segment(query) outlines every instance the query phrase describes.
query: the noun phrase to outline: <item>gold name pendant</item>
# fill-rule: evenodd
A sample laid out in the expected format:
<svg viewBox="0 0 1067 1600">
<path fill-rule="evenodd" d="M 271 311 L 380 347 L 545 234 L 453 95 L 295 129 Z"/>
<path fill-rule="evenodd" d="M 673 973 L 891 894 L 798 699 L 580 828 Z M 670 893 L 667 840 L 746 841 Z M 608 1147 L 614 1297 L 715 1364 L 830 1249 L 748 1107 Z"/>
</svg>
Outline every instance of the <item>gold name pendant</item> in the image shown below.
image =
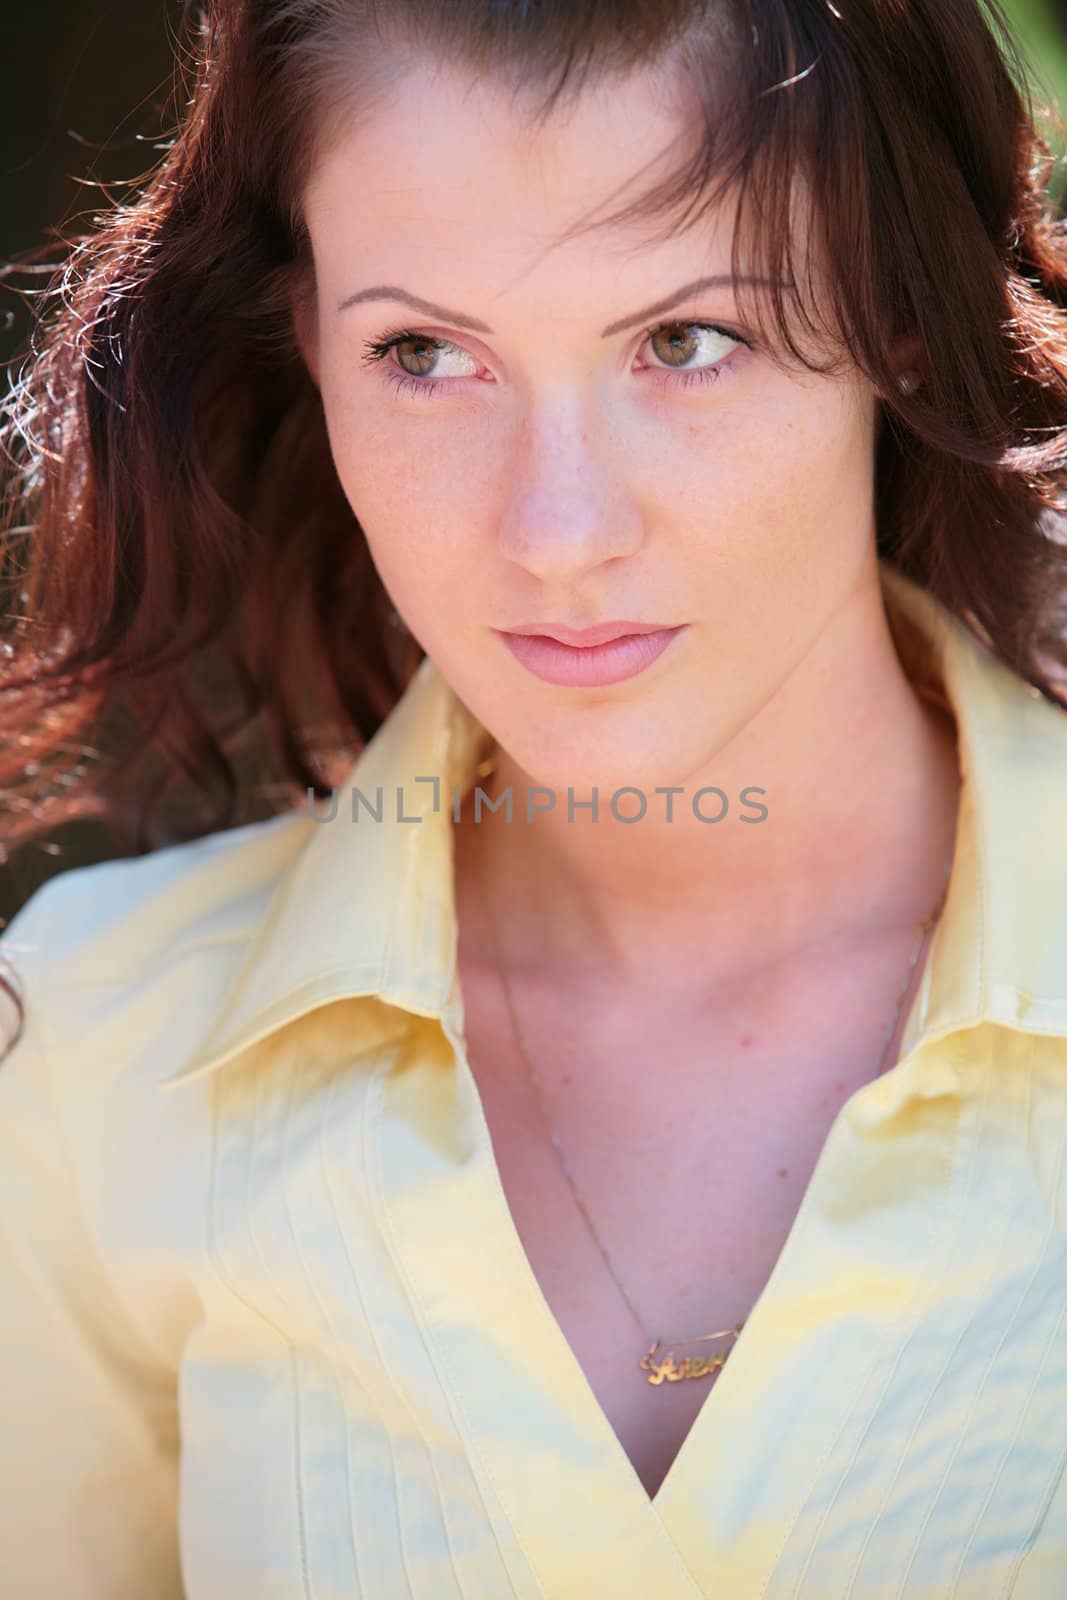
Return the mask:
<svg viewBox="0 0 1067 1600">
<path fill-rule="evenodd" d="M 642 1370 L 648 1373 L 647 1381 L 653 1385 L 714 1375 L 725 1363 L 728 1352 L 708 1356 L 684 1357 L 679 1363 L 671 1350 L 657 1362 L 656 1357 L 661 1347 L 660 1340 L 655 1340 L 638 1364 Z M 739 1327 L 687 1341 L 693 1343 L 715 1339 L 736 1338 L 740 1331 Z"/>
</svg>

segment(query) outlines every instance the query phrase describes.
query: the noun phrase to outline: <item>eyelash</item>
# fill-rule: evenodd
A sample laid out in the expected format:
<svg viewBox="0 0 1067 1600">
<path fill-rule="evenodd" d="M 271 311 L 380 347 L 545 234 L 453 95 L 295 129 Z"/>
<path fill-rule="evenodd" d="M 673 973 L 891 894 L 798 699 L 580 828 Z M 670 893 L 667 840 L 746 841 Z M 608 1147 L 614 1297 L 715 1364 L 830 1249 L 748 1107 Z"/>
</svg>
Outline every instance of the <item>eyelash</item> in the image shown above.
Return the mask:
<svg viewBox="0 0 1067 1600">
<path fill-rule="evenodd" d="M 362 363 L 366 368 L 385 363 L 389 354 L 400 343 L 411 341 L 442 349 L 448 347 L 453 342 L 424 335 L 409 329 L 387 329 L 380 339 L 365 342 Z M 422 398 L 428 398 L 448 383 L 463 380 L 420 379 L 387 365 L 384 369 L 385 380 L 397 391 L 416 394 Z M 746 347 L 751 347 L 750 342 L 735 331 L 714 323 L 685 319 L 674 319 L 652 326 L 645 335 L 646 340 L 665 329 L 680 327 L 720 333 Z M 722 380 L 721 364 L 686 372 L 678 371 L 674 376 L 682 388 L 699 387 Z M 656 368 L 657 371 L 670 372 L 670 368 Z"/>
</svg>

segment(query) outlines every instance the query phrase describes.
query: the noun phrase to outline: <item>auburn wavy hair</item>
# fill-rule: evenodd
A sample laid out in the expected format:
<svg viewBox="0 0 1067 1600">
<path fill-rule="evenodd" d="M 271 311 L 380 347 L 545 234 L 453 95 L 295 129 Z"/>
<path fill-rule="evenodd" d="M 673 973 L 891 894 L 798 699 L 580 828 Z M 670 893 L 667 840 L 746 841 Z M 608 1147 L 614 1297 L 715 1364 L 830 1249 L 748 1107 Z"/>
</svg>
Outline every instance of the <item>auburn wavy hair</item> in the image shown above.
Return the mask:
<svg viewBox="0 0 1067 1600">
<path fill-rule="evenodd" d="M 1057 703 L 1067 656 L 1067 559 L 1061 534 L 1067 440 L 1067 226 L 1048 197 L 1055 161 L 1039 117 L 1061 126 L 1054 107 L 1035 108 L 1027 64 L 994 0 L 565 0 L 210 0 L 187 8 L 175 52 L 176 126 L 153 167 L 73 241 L 33 299 L 33 332 L 2 401 L 0 846 L 4 852 L 74 817 L 105 816 L 129 853 L 232 825 L 253 792 L 279 809 L 325 793 L 395 704 L 424 652 L 397 622 L 332 463 L 320 398 L 296 347 L 292 299 L 310 287 L 310 253 L 299 202 L 318 149 L 342 119 L 370 110 L 417 50 L 505 82 L 522 95 L 533 126 L 591 79 L 660 63 L 688 76 L 698 135 L 670 176 L 590 228 L 638 217 L 689 227 L 726 193 L 737 194 L 733 268 L 799 286 L 788 308 L 778 290 L 744 313 L 810 368 L 790 318 L 831 336 L 879 389 L 876 508 L 879 552 L 944 602 L 1006 663 Z M 790 193 L 797 173 L 809 186 L 814 246 L 828 266 L 829 296 L 806 293 L 796 265 Z M 891 348 L 903 333 L 917 336 L 924 382 L 907 396 L 895 387 Z M 8 266 L 37 274 L 39 251 Z"/>
</svg>

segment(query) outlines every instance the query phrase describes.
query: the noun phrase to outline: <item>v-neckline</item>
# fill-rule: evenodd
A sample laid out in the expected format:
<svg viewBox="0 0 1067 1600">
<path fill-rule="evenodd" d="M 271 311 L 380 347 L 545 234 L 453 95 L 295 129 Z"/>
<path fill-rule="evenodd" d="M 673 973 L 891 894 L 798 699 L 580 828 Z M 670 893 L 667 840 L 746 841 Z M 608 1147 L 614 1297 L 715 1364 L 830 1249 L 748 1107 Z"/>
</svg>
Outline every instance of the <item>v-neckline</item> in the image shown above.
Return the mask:
<svg viewBox="0 0 1067 1600">
<path fill-rule="evenodd" d="M 828 1131 L 779 1254 L 730 1351 L 729 1359 L 715 1378 L 656 1491 L 650 1495 L 603 1408 L 582 1365 L 543 1290 L 521 1236 L 505 1190 L 482 1097 L 468 1059 L 464 1040 L 445 1023 L 444 1029 L 456 1053 L 456 1062 L 476 1119 L 482 1169 L 492 1193 L 493 1216 L 490 1226 L 492 1234 L 505 1240 L 521 1281 L 523 1303 L 536 1307 L 539 1320 L 565 1352 L 564 1363 L 570 1370 L 569 1388 L 581 1395 L 582 1409 L 596 1420 L 596 1425 L 645 1508 L 662 1520 L 673 1500 L 682 1493 L 690 1462 L 699 1454 L 703 1438 L 714 1428 L 716 1413 L 725 1402 L 716 1403 L 716 1393 L 745 1384 L 745 1367 L 753 1342 L 751 1330 L 792 1252 L 812 1193 L 817 1193 L 827 1150 L 848 1106 L 870 1085 L 861 1085 L 838 1109 Z"/>
<path fill-rule="evenodd" d="M 379 1073 L 371 1106 L 372 1174 L 387 1233 L 458 1424 L 547 1595 L 557 1598 L 607 1591 L 617 1600 L 690 1600 L 720 1568 L 720 1551 L 733 1540 L 747 1580 L 753 1577 L 751 1488 L 735 1465 L 748 1448 L 754 1415 L 763 1405 L 766 1426 L 784 1425 L 783 1382 L 792 1409 L 795 1383 L 803 1386 L 806 1436 L 820 1452 L 864 1388 L 911 1297 L 902 1274 L 883 1295 L 884 1332 L 874 1338 L 862 1305 L 854 1317 L 839 1273 L 814 1286 L 804 1266 L 808 1212 L 820 1227 L 832 1189 L 855 1156 L 849 1121 L 878 1122 L 909 1089 L 912 1058 L 921 1052 L 909 1019 L 899 1060 L 887 1073 L 857 1089 L 837 1111 L 776 1262 L 726 1363 L 711 1387 L 654 1495 L 649 1495 L 541 1288 L 508 1203 L 487 1119 L 462 1035 L 445 1015 L 439 1028 L 418 1030 L 419 1048 Z M 781 1538 L 814 1484 L 805 1477 L 806 1457 L 781 1471 L 774 1490 Z M 924 1204 L 938 1210 L 951 1188 L 956 1162 L 946 1149 L 946 1161 L 935 1166 Z M 834 1323 L 833 1349 L 813 1349 L 813 1307 Z M 915 1226 L 904 1217 L 893 1230 Z"/>
</svg>

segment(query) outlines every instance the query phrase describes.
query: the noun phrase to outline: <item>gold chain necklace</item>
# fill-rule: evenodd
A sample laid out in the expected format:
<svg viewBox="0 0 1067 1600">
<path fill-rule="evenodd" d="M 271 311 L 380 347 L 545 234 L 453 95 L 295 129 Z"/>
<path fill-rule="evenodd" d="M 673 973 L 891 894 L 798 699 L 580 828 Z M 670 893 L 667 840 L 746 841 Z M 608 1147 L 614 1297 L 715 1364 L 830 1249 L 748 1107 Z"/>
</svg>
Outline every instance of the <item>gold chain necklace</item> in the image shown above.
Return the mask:
<svg viewBox="0 0 1067 1600">
<path fill-rule="evenodd" d="M 508 1007 L 511 1023 L 519 1053 L 538 1099 L 541 1115 L 565 1176 L 608 1271 L 649 1343 L 638 1364 L 652 1385 L 711 1376 L 720 1370 L 744 1326 L 744 1319 L 733 1328 L 692 1338 L 669 1340 L 667 1354 L 656 1360 L 663 1342 L 651 1333 L 626 1290 L 582 1198 L 551 1120 L 541 1083 L 528 1053 L 501 955 L 495 919 L 481 875 L 475 874 L 476 882 L 491 933 L 495 962 Z M 947 860 L 944 880 L 936 907 L 916 925 L 920 938 L 909 965 L 907 977 L 900 993 L 875 1077 L 881 1076 L 891 1043 L 896 1032 L 904 999 L 910 987 L 915 966 L 944 905 L 952 863 L 951 851 Z M 728 1340 L 728 1347 L 713 1354 L 675 1360 L 674 1346 Z M 479 770 L 479 776 L 490 776 L 496 767 L 490 759 Z"/>
</svg>

